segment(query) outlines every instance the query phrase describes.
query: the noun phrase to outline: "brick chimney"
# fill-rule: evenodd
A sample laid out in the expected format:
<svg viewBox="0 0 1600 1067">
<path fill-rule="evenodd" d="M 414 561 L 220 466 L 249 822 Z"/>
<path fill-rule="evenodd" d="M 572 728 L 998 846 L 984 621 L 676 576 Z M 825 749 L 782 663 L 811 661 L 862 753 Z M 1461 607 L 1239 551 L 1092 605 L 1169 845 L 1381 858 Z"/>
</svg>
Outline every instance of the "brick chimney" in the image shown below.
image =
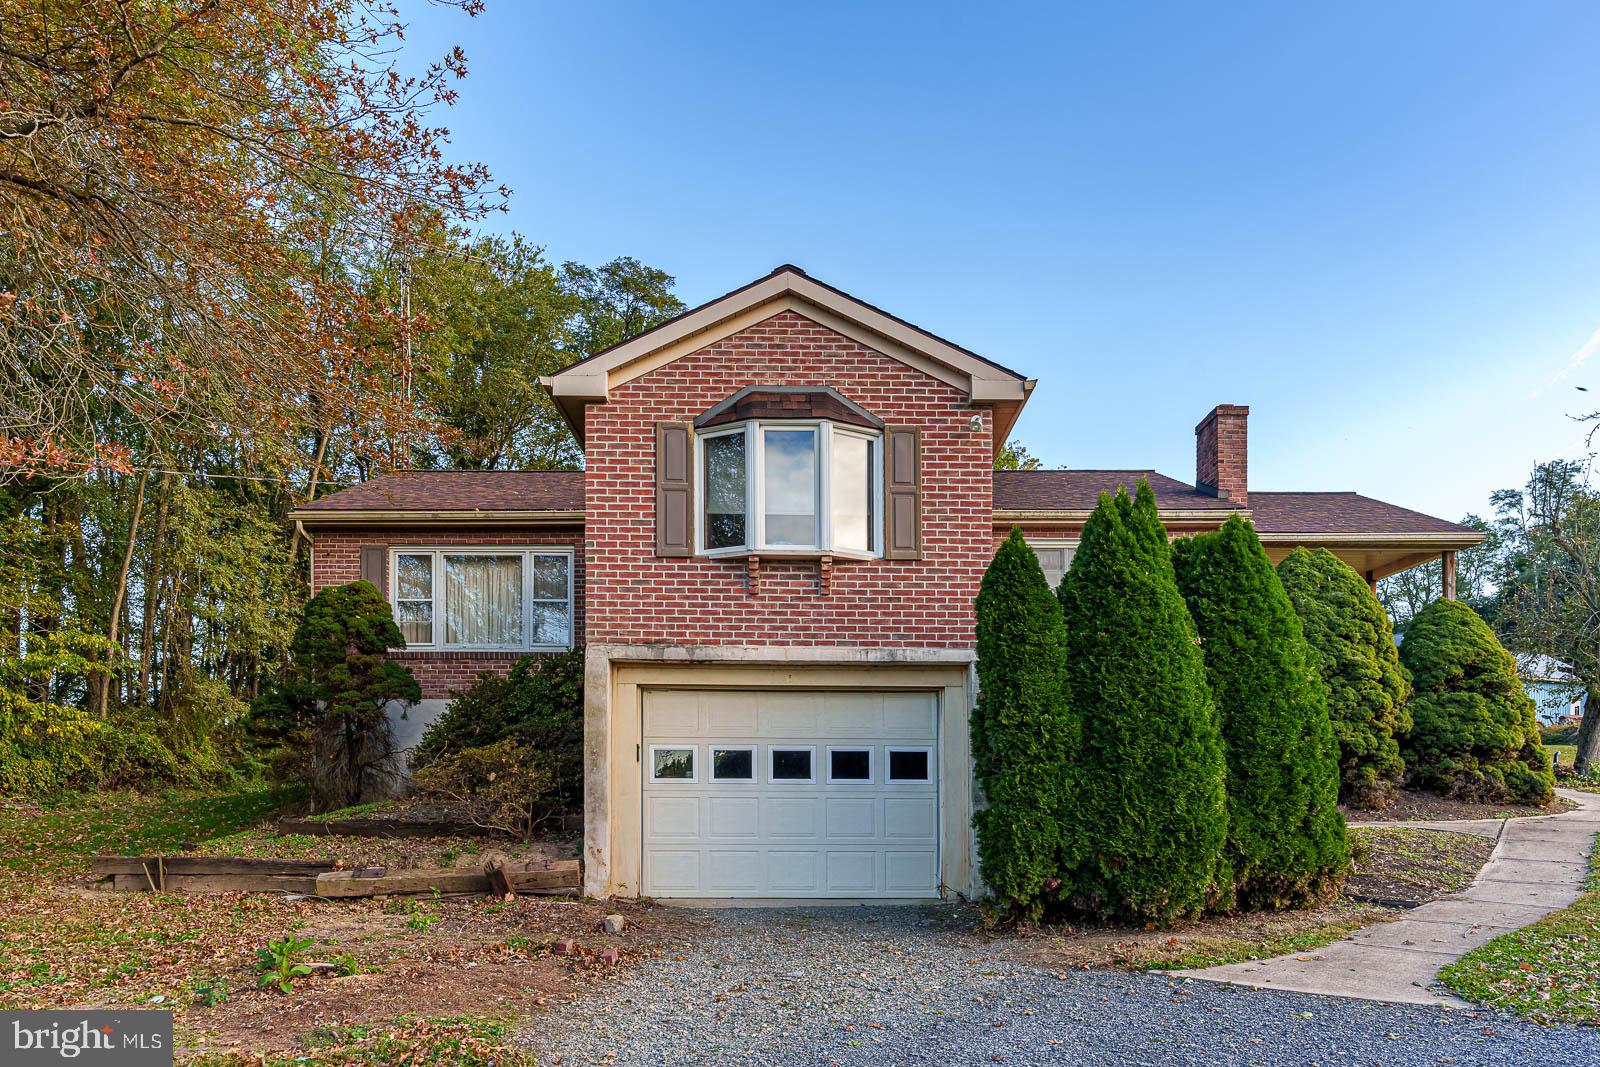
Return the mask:
<svg viewBox="0 0 1600 1067">
<path fill-rule="evenodd" d="M 1248 506 L 1247 422 L 1249 410 L 1247 406 L 1223 404 L 1214 408 L 1196 427 L 1196 485 L 1201 491 Z"/>
</svg>

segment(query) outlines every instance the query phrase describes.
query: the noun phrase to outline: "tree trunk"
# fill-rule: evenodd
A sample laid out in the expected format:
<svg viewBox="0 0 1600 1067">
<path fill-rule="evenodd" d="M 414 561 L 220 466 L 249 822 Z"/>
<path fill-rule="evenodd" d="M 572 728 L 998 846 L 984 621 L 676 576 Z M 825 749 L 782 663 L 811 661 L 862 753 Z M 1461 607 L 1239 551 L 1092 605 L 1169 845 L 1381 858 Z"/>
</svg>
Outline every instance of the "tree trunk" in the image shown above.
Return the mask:
<svg viewBox="0 0 1600 1067">
<path fill-rule="evenodd" d="M 120 564 L 112 606 L 109 615 L 107 636 L 113 647 L 118 644 L 124 604 L 126 599 L 127 584 L 138 535 L 149 472 L 148 467 L 141 472 L 137 487 L 127 541 Z M 104 674 L 97 677 L 94 708 L 97 716 L 105 718 L 112 675 L 109 670 Z"/>
<path fill-rule="evenodd" d="M 1576 740 L 1576 751 L 1574 769 L 1579 776 L 1587 776 L 1600 761 L 1600 687 L 1591 686 L 1587 688 L 1583 716 Z"/>
<path fill-rule="evenodd" d="M 166 527 L 172 475 L 164 474 L 160 482 L 151 548 L 145 570 L 143 593 L 138 703 L 149 703 L 151 674 L 154 656 L 155 621 L 164 577 L 160 570 Z"/>
</svg>

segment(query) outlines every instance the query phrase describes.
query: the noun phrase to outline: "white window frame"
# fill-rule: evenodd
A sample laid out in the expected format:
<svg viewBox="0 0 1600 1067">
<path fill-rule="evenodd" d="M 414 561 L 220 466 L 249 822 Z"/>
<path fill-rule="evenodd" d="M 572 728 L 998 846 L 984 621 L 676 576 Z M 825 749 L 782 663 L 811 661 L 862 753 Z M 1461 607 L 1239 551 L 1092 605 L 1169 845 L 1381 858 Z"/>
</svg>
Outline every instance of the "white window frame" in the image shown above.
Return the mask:
<svg viewBox="0 0 1600 1067">
<path fill-rule="evenodd" d="M 818 781 L 817 746 L 800 744 L 779 743 L 767 745 L 767 786 L 815 786 Z M 811 776 L 807 779 L 791 778 L 778 778 L 774 772 L 773 761 L 778 751 L 808 751 L 810 755 Z"/>
<path fill-rule="evenodd" d="M 398 573 L 397 558 L 401 556 L 431 556 L 432 580 L 432 641 L 406 644 L 405 650 L 464 652 L 542 652 L 570 650 L 574 645 L 577 623 L 575 612 L 575 550 L 571 546 L 549 545 L 471 545 L 389 545 L 388 566 L 388 599 L 392 607 L 398 603 Z M 444 643 L 446 584 L 444 578 L 444 559 L 446 555 L 522 556 L 523 643 L 515 645 L 464 645 Z M 567 581 L 566 602 L 569 625 L 567 642 L 558 644 L 532 642 L 534 603 L 556 603 L 551 600 L 533 598 L 533 556 L 558 556 L 567 559 Z"/>
<path fill-rule="evenodd" d="M 723 783 L 758 784 L 760 779 L 760 762 L 758 746 L 751 744 L 733 744 L 713 743 L 707 745 L 707 757 L 706 761 L 708 782 Z M 751 773 L 749 777 L 722 777 L 716 774 L 715 754 L 719 751 L 746 751 L 751 753 Z"/>
<path fill-rule="evenodd" d="M 875 748 L 870 745 L 828 745 L 827 750 L 828 767 L 826 769 L 826 783 L 830 785 L 872 785 L 876 783 L 876 766 L 877 762 Z M 868 767 L 867 778 L 835 778 L 832 773 L 832 755 L 836 752 L 863 752 L 867 753 Z"/>
<path fill-rule="evenodd" d="M 883 778 L 885 784 L 891 786 L 925 786 L 933 784 L 935 775 L 934 748 L 929 746 L 912 746 L 894 745 L 884 747 Z M 894 778 L 891 771 L 892 763 L 892 755 L 896 752 L 921 752 L 927 755 L 927 777 L 920 779 Z"/>
<path fill-rule="evenodd" d="M 700 755 L 699 746 L 691 743 L 664 743 L 648 745 L 648 761 L 647 765 L 648 781 L 652 784 L 676 785 L 681 784 L 697 784 L 699 780 Z M 691 753 L 691 775 L 686 778 L 657 778 L 656 773 L 655 753 L 660 750 L 687 751 Z"/>
<path fill-rule="evenodd" d="M 694 517 L 696 554 L 712 557 L 747 555 L 828 555 L 864 559 L 881 558 L 884 538 L 883 469 L 883 441 L 881 432 L 816 419 L 786 420 L 752 420 L 695 433 Z M 781 546 L 765 544 L 764 430 L 811 430 L 815 433 L 817 467 L 816 492 L 819 544 L 806 546 Z M 742 434 L 745 448 L 746 489 L 745 500 L 745 544 L 709 549 L 705 541 L 706 525 L 704 511 L 706 487 L 703 444 L 707 439 Z M 853 437 L 870 443 L 870 469 L 869 492 L 874 503 L 870 532 L 870 551 L 835 547 L 831 505 L 832 441 L 836 435 Z"/>
<path fill-rule="evenodd" d="M 1080 545 L 1080 538 L 1058 537 L 1031 537 L 1025 536 L 1023 540 L 1037 553 L 1041 549 L 1064 549 L 1069 550 L 1075 555 Z M 1070 558 L 1065 562 L 1069 571 L 1072 560 Z M 1050 586 L 1053 593 L 1060 581 Z"/>
</svg>

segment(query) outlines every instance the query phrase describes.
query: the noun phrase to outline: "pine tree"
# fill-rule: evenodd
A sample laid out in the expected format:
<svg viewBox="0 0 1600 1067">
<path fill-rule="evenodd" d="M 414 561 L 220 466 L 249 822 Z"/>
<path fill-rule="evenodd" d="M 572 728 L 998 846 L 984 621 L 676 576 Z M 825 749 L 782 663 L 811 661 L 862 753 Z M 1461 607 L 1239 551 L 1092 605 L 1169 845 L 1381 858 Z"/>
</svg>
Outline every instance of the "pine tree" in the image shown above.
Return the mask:
<svg viewBox="0 0 1600 1067">
<path fill-rule="evenodd" d="M 1411 729 L 1411 716 L 1406 707 L 1411 687 L 1394 642 L 1392 624 L 1376 595 L 1360 575 L 1326 549 L 1295 548 L 1278 567 L 1279 578 L 1301 622 L 1316 667 L 1326 688 L 1328 709 L 1339 751 L 1342 801 L 1357 808 L 1380 809 L 1392 802 L 1405 771 L 1397 739 Z"/>
<path fill-rule="evenodd" d="M 1067 634 L 1067 699 L 1082 727 L 1063 853 L 1070 862 L 1071 903 L 1087 913 L 1135 922 L 1165 923 L 1230 903 L 1231 881 L 1223 854 L 1227 826 L 1223 745 L 1195 629 L 1175 582 L 1169 545 L 1149 485 L 1141 481 L 1136 496 L 1102 494 L 1059 591 Z"/>
<path fill-rule="evenodd" d="M 390 701 L 420 701 L 421 689 L 411 670 L 387 657 L 387 649 L 405 647 L 404 638 L 383 595 L 370 583 L 363 580 L 323 589 L 308 602 L 292 643 L 290 663 L 279 683 L 255 701 L 252 714 L 259 734 L 278 738 L 296 775 L 308 783 L 319 809 L 326 810 L 393 796 L 402 786 L 403 759 L 394 744 L 387 712 Z"/>
<path fill-rule="evenodd" d="M 984 880 L 998 903 L 1014 913 L 1030 918 L 1038 916 L 1052 887 L 1059 885 L 1062 816 L 1066 799 L 1066 771 L 1076 726 L 1064 697 L 1064 630 L 1059 607 L 1033 551 L 1014 528 L 986 570 L 976 602 L 979 695 L 972 714 L 972 748 L 976 774 L 986 804 L 974 817 Z"/>
<path fill-rule="evenodd" d="M 1338 809 L 1338 750 L 1328 715 L 1324 688 L 1312 664 L 1300 622 L 1253 528 L 1235 514 L 1218 531 L 1178 540 L 1172 548 L 1177 581 L 1200 635 L 1207 676 L 1219 714 L 1227 761 L 1228 855 L 1240 904 L 1249 907 L 1288 907 L 1325 897 L 1339 886 L 1349 862 L 1344 820 Z"/>
<path fill-rule="evenodd" d="M 1414 724 L 1403 746 L 1407 767 L 1414 784 L 1474 799 L 1545 804 L 1553 798 L 1553 773 L 1539 734 L 1534 705 L 1518 678 L 1515 661 L 1490 628 L 1472 609 L 1456 600 L 1439 599 L 1428 606 L 1409 623 L 1399 655 L 1413 677 L 1415 690 L 1410 703 Z"/>
</svg>

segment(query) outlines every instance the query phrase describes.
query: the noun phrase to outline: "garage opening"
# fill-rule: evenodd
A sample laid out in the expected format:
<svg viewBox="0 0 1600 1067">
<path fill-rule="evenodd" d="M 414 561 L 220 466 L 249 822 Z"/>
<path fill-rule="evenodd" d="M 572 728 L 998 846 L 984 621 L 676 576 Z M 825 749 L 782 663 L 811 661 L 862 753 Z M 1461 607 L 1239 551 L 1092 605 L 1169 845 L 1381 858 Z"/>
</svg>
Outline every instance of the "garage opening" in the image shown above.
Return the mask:
<svg viewBox="0 0 1600 1067">
<path fill-rule="evenodd" d="M 660 689 L 644 691 L 642 699 L 643 894 L 660 897 L 766 897 L 923 898 L 939 896 L 937 693 L 931 692 L 870 692 Z"/>
</svg>

